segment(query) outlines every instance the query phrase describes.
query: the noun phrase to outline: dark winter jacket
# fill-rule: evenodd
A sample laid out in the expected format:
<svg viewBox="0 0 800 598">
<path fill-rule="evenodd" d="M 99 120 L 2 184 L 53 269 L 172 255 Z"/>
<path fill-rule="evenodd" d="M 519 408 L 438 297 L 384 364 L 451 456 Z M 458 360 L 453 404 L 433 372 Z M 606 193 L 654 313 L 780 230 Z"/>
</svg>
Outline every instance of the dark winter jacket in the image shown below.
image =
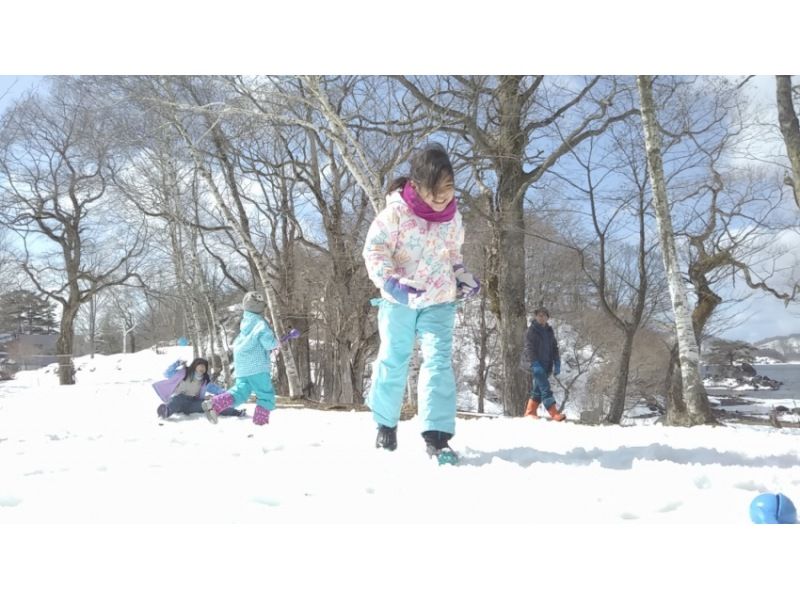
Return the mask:
<svg viewBox="0 0 800 598">
<path fill-rule="evenodd" d="M 527 330 L 525 342 L 525 353 L 528 364 L 532 365 L 535 360 L 539 362 L 548 374 L 552 373 L 553 366 L 556 362 L 560 363 L 560 356 L 558 347 L 554 332 L 552 328 L 548 323 L 542 326 L 534 320 Z"/>
</svg>

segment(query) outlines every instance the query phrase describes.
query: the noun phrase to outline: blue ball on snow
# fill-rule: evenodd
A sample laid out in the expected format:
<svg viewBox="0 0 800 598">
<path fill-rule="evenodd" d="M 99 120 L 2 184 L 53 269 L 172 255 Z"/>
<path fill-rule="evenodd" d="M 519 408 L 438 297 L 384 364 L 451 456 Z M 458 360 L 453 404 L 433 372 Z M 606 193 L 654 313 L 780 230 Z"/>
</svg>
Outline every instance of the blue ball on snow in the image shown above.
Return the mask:
<svg viewBox="0 0 800 598">
<path fill-rule="evenodd" d="M 792 524 L 797 523 L 797 512 L 795 506 L 789 498 L 780 493 L 764 493 L 756 497 L 750 504 L 750 516 L 752 521 L 757 524 Z"/>
</svg>

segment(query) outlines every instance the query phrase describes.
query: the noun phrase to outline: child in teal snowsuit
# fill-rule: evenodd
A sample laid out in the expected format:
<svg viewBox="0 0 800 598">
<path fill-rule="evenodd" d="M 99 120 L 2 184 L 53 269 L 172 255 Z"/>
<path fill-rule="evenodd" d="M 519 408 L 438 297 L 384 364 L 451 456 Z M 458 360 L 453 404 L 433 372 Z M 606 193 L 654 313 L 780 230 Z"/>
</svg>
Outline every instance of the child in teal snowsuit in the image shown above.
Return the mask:
<svg viewBox="0 0 800 598">
<path fill-rule="evenodd" d="M 259 292 L 247 292 L 242 303 L 244 311 L 239 334 L 233 344 L 233 356 L 236 379 L 235 386 L 203 403 L 203 409 L 211 423 L 217 423 L 217 417 L 227 408 L 237 406 L 247 401 L 252 391 L 256 395 L 257 403 L 252 421 L 257 425 L 269 424 L 269 416 L 275 405 L 275 395 L 270 376 L 270 351 L 280 345 L 269 325 L 262 315 L 266 306 L 263 294 Z"/>
<path fill-rule="evenodd" d="M 433 143 L 412 157 L 410 176 L 397 179 L 390 185 L 385 208 L 377 215 L 368 232 L 363 253 L 369 277 L 381 291 L 382 300 L 373 301 L 379 305 L 378 325 L 381 342 L 379 352 L 373 367 L 372 384 L 367 400 L 378 428 L 376 447 L 392 451 L 397 447 L 396 429 L 400 416 L 409 363 L 415 340 L 419 336 L 423 360 L 419 376 L 419 408 L 428 454 L 442 459 L 443 452 L 457 459 L 448 444 L 455 431 L 456 389 L 452 363 L 452 341 L 457 299 L 478 293 L 479 281 L 465 270 L 461 253 L 464 231 L 454 192 L 454 171 L 444 148 Z"/>
</svg>

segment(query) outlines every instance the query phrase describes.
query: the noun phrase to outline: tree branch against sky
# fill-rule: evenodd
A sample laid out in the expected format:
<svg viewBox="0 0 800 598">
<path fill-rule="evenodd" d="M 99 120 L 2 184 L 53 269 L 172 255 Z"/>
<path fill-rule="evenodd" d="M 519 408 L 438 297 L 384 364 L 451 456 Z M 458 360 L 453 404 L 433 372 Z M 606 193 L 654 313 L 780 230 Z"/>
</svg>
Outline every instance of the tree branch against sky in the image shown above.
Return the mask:
<svg viewBox="0 0 800 598">
<path fill-rule="evenodd" d="M 107 107 L 93 103 L 75 78 L 54 82 L 54 91 L 30 96 L 3 115 L 0 131 L 0 209 L 2 222 L 19 235 L 23 250 L 20 265 L 37 291 L 61 305 L 61 320 L 56 348 L 59 359 L 59 377 L 62 384 L 74 384 L 72 361 L 75 319 L 81 306 L 105 288 L 118 285 L 137 285 L 141 283 L 135 264 L 145 250 L 148 231 L 144 222 L 126 219 L 128 215 L 110 183 L 114 151 L 113 139 L 104 125 L 109 119 L 92 118 Z"/>
</svg>

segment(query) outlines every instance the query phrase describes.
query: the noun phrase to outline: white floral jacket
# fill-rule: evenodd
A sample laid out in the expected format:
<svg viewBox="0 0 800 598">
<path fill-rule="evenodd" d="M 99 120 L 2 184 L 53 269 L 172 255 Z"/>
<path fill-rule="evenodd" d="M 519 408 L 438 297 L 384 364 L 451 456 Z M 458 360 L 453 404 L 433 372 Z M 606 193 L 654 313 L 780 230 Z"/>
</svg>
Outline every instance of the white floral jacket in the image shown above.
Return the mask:
<svg viewBox="0 0 800 598">
<path fill-rule="evenodd" d="M 457 211 L 453 219 L 447 222 L 431 222 L 415 215 L 402 198 L 398 190 L 387 196 L 387 205 L 376 217 L 369 229 L 362 254 L 364 258 L 369 277 L 380 290 L 383 298 L 390 301 L 395 301 L 383 288 L 385 281 L 392 276 L 404 277 L 426 289 L 423 294 L 409 296 L 409 308 L 419 308 L 456 301 L 456 281 L 452 266 L 462 263 L 461 249 L 464 239 L 464 231 L 461 214 Z"/>
</svg>

